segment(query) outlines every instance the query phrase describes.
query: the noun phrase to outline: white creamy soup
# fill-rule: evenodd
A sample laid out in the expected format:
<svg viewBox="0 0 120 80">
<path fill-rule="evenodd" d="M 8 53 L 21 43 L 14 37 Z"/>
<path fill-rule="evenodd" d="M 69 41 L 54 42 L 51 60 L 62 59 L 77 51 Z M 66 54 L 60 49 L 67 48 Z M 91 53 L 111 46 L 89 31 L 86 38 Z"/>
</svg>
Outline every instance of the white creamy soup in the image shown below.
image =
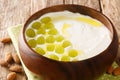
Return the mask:
<svg viewBox="0 0 120 80">
<path fill-rule="evenodd" d="M 63 61 L 67 61 L 82 60 L 90 58 L 95 56 L 99 54 L 107 48 L 110 44 L 112 39 L 111 38 L 111 34 L 109 30 L 99 21 L 88 16 L 77 13 L 75 13 L 68 11 L 63 11 L 59 12 L 53 12 L 45 14 L 42 16 L 37 20 L 32 22 L 29 26 L 26 31 L 30 28 L 34 30 L 35 34 L 35 36 L 31 37 L 26 35 L 26 38 L 28 42 L 30 39 L 34 39 L 34 41 L 36 44 L 33 48 L 36 52 L 36 48 L 40 46 L 40 50 L 38 50 L 37 48 L 37 52 L 44 53 L 43 56 L 45 56 L 52 59 Z M 49 34 L 49 29 L 45 30 L 47 32 L 44 34 L 37 34 L 37 31 L 38 29 L 31 28 L 31 27 L 36 21 L 41 23 L 40 27 L 41 26 L 44 28 L 45 25 L 44 20 L 43 21 L 44 24 L 42 24 L 42 19 L 48 17 L 50 18 L 50 22 L 55 26 L 53 27 L 57 30 L 57 34 L 52 35 L 54 38 L 55 39 L 54 42 L 45 42 L 48 40 L 46 40 Z M 36 40 L 37 40 L 38 36 L 39 38 L 41 36 L 45 36 L 43 37 L 45 38 L 40 41 L 44 40 L 43 44 L 37 44 Z M 62 35 L 62 36 L 64 39 L 60 41 L 57 41 L 56 37 L 58 37 L 58 35 Z M 55 45 L 53 46 L 48 46 L 54 50 L 49 50 L 48 47 L 46 48 L 47 44 L 48 45 Z M 64 41 L 69 41 L 65 43 L 64 42 Z M 58 48 L 57 50 L 57 46 L 59 46 Z M 42 48 L 42 51 L 39 51 L 41 50 Z M 32 33 L 31 35 L 33 35 Z M 60 39 L 62 39 L 61 37 Z M 54 30 L 53 31 L 54 33 Z"/>
</svg>

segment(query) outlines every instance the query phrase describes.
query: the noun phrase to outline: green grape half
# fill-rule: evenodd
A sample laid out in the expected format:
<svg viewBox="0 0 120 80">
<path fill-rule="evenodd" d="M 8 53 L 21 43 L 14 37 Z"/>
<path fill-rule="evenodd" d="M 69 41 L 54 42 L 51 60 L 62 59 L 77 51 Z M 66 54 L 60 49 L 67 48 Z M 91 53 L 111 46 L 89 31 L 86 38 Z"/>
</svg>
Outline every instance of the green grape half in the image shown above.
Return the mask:
<svg viewBox="0 0 120 80">
<path fill-rule="evenodd" d="M 28 41 L 28 45 L 33 48 L 36 47 L 36 41 L 37 40 L 31 39 L 29 40 Z"/>
<path fill-rule="evenodd" d="M 51 18 L 49 17 L 45 17 L 40 20 L 42 23 L 47 23 L 51 21 Z"/>
<path fill-rule="evenodd" d="M 68 55 L 71 57 L 76 57 L 78 55 L 78 51 L 74 49 L 72 49 L 68 51 Z"/>
<path fill-rule="evenodd" d="M 65 48 L 69 46 L 71 46 L 71 42 L 67 40 L 65 40 L 62 44 L 63 47 Z"/>
<path fill-rule="evenodd" d="M 58 32 L 56 28 L 51 28 L 48 32 L 48 34 L 53 35 L 59 34 L 58 33 Z"/>
<path fill-rule="evenodd" d="M 70 61 L 70 57 L 69 56 L 65 56 L 65 55 L 61 57 L 61 61 Z"/>
<path fill-rule="evenodd" d="M 32 29 L 30 28 L 26 30 L 26 36 L 31 37 L 35 37 L 35 31 Z"/>
<path fill-rule="evenodd" d="M 54 43 L 55 41 L 55 40 L 54 36 L 51 35 L 46 37 L 46 42 L 49 43 Z"/>
<path fill-rule="evenodd" d="M 59 57 L 57 55 L 53 54 L 50 54 L 45 57 L 47 57 L 54 60 L 59 60 Z"/>
<path fill-rule="evenodd" d="M 58 35 L 56 38 L 57 43 L 58 42 L 60 42 L 65 39 L 64 38 L 62 35 Z"/>
<path fill-rule="evenodd" d="M 40 47 L 36 47 L 35 50 L 36 52 L 42 55 L 46 54 L 45 53 L 45 51 L 41 48 Z"/>
<path fill-rule="evenodd" d="M 41 27 L 41 29 L 40 27 L 37 31 L 37 34 L 46 34 L 46 30 L 45 29 Z"/>
<path fill-rule="evenodd" d="M 43 36 L 39 36 L 41 37 L 38 37 L 36 41 L 38 45 L 39 44 L 44 44 L 45 42 L 45 38 Z"/>
<path fill-rule="evenodd" d="M 32 27 L 32 28 L 37 29 L 39 29 L 41 27 L 41 23 L 36 21 L 37 22 L 33 22 Z"/>
<path fill-rule="evenodd" d="M 46 47 L 48 51 L 53 51 L 55 49 L 55 45 L 53 44 L 48 44 Z"/>
<path fill-rule="evenodd" d="M 50 22 L 49 23 L 45 23 L 44 26 L 45 29 L 49 29 L 54 28 L 54 24 Z"/>
<path fill-rule="evenodd" d="M 55 52 L 61 54 L 65 53 L 64 52 L 64 48 L 60 45 L 56 45 Z"/>
</svg>

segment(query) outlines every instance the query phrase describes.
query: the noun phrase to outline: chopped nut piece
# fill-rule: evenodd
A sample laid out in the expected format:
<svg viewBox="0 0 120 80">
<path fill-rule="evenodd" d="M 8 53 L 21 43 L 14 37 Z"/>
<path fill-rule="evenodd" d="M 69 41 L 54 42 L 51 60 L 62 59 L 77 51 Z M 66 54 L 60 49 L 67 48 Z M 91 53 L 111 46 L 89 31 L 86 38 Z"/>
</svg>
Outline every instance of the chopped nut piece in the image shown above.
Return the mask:
<svg viewBox="0 0 120 80">
<path fill-rule="evenodd" d="M 9 69 L 10 71 L 17 72 L 22 72 L 23 70 L 21 66 L 16 64 L 15 65 L 11 65 Z"/>
<path fill-rule="evenodd" d="M 113 75 L 118 76 L 116 75 L 120 75 L 120 66 L 116 68 L 115 68 L 113 72 Z"/>
<path fill-rule="evenodd" d="M 11 38 L 7 37 L 6 38 L 2 38 L 0 41 L 0 42 L 5 43 L 10 43 L 11 42 Z"/>
<path fill-rule="evenodd" d="M 15 79 L 17 75 L 15 72 L 10 72 L 7 76 L 7 80 L 15 80 Z"/>
<path fill-rule="evenodd" d="M 12 55 L 11 52 L 9 52 L 5 54 L 5 61 L 9 63 L 11 62 L 13 58 L 12 59 Z"/>
<path fill-rule="evenodd" d="M 111 74 L 113 72 L 114 68 L 111 66 L 110 66 L 107 71 L 108 74 Z"/>
<path fill-rule="evenodd" d="M 6 66 L 4 67 L 8 66 L 8 64 L 5 60 L 1 59 L 0 60 L 0 65 L 2 66 Z"/>
<path fill-rule="evenodd" d="M 13 56 L 13 59 L 15 63 L 19 64 L 20 62 L 20 60 L 17 54 L 15 53 L 11 56 Z"/>
</svg>

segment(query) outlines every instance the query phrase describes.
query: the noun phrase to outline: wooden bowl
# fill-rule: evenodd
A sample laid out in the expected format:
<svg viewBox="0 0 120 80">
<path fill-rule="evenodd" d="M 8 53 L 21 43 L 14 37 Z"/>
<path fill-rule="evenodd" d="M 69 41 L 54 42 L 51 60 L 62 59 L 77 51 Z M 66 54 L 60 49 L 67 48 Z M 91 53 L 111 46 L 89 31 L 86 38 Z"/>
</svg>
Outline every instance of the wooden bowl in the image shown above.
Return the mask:
<svg viewBox="0 0 120 80">
<path fill-rule="evenodd" d="M 101 13 L 95 10 L 84 6 L 76 5 L 56 5 L 58 6 L 49 7 L 41 10 L 32 15 L 25 23 L 21 32 L 19 39 L 19 46 L 20 54 L 25 65 L 28 69 L 34 73 L 43 77 L 44 79 L 45 80 L 95 80 L 102 75 L 111 64 L 112 64 L 116 57 L 118 48 L 118 39 L 117 34 L 115 30 L 113 25 L 107 17 Z M 68 10 L 72 12 L 75 12 L 90 16 L 102 22 L 110 31 L 112 35 L 112 41 L 110 45 L 102 52 L 96 56 L 93 57 L 85 60 L 80 61 L 70 62 L 57 61 L 50 59 L 38 54 L 29 47 L 25 38 L 25 31 L 27 27 L 30 23 L 46 13 L 53 12 L 62 11 L 64 10 Z"/>
</svg>

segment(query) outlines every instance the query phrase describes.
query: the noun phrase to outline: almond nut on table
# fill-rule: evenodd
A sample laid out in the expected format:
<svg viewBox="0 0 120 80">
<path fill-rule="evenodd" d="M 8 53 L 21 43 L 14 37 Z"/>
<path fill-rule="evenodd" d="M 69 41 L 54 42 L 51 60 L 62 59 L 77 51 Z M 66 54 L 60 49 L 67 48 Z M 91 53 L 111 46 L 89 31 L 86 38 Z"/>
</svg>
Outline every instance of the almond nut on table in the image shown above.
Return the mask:
<svg viewBox="0 0 120 80">
<path fill-rule="evenodd" d="M 113 70 L 114 70 L 113 66 L 110 66 L 107 71 L 108 74 L 112 74 Z"/>
<path fill-rule="evenodd" d="M 7 52 L 5 55 L 5 61 L 9 63 L 11 62 L 13 58 L 12 57 L 12 53 L 11 52 Z"/>
<path fill-rule="evenodd" d="M 17 75 L 15 72 L 10 72 L 7 76 L 7 80 L 15 80 L 15 79 Z"/>
<path fill-rule="evenodd" d="M 13 55 L 12 56 L 15 63 L 20 64 L 20 60 L 17 54 L 18 53 L 13 53 Z"/>
<path fill-rule="evenodd" d="M 14 64 L 10 66 L 9 69 L 11 71 L 20 73 L 23 72 L 22 66 L 15 64 Z"/>
<path fill-rule="evenodd" d="M 11 38 L 7 37 L 5 38 L 0 39 L 0 42 L 3 43 L 10 43 L 11 42 Z"/>
<path fill-rule="evenodd" d="M 0 65 L 6 67 L 8 66 L 8 64 L 4 59 L 0 59 Z"/>
<path fill-rule="evenodd" d="M 115 68 L 113 72 L 113 75 L 118 76 L 116 75 L 120 75 L 120 66 L 116 68 Z"/>
</svg>

